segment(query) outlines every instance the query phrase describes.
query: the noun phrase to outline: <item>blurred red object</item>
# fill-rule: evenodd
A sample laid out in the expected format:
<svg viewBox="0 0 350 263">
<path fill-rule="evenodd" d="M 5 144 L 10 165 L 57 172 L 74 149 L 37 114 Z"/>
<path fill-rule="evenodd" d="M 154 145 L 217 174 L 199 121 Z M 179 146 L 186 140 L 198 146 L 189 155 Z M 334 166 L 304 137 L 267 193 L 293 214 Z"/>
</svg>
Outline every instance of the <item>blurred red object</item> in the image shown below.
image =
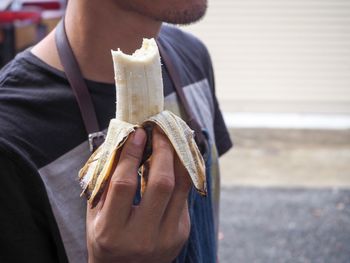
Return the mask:
<svg viewBox="0 0 350 263">
<path fill-rule="evenodd" d="M 14 57 L 19 52 L 29 47 L 34 45 L 39 41 L 53 29 L 64 14 L 66 0 L 21 0 L 20 5 L 15 8 L 11 11 L 0 11 L 0 68 Z"/>
<path fill-rule="evenodd" d="M 0 24 L 11 24 L 17 21 L 28 21 L 32 23 L 37 24 L 40 22 L 41 16 L 40 12 L 19 11 L 18 11 L 4 11 L 0 12 Z"/>
<path fill-rule="evenodd" d="M 56 0 L 24 0 L 22 1 L 22 5 L 24 8 L 31 7 L 36 7 L 45 10 L 56 10 L 63 9 L 63 1 Z"/>
</svg>

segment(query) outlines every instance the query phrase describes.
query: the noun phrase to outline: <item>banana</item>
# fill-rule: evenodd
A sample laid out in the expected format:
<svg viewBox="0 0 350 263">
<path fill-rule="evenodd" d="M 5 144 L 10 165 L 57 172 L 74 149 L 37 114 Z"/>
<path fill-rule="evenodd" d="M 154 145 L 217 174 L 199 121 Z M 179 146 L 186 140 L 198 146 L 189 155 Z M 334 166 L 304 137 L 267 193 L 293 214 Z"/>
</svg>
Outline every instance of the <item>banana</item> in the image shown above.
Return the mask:
<svg viewBox="0 0 350 263">
<path fill-rule="evenodd" d="M 105 141 L 91 156 L 83 167 L 79 172 L 79 178 L 80 184 L 83 190 L 81 194 L 86 196 L 91 207 L 94 207 L 98 202 L 110 177 L 116 165 L 116 157 L 129 136 L 138 127 L 142 127 L 149 131 L 152 127 L 157 126 L 164 132 L 173 146 L 178 157 L 188 173 L 195 189 L 202 195 L 206 195 L 206 189 L 205 166 L 204 161 L 194 139 L 194 133 L 182 119 L 171 112 L 164 109 L 163 83 L 162 78 L 160 57 L 157 45 L 154 39 L 144 39 L 141 48 L 137 50 L 131 55 L 124 54 L 120 49 L 111 52 L 113 60 L 117 95 L 116 112 L 116 117 L 110 121 Z M 147 165 L 145 162 L 139 171 L 143 178 L 143 189 L 147 181 Z M 143 156 L 147 159 L 150 156 Z"/>
</svg>

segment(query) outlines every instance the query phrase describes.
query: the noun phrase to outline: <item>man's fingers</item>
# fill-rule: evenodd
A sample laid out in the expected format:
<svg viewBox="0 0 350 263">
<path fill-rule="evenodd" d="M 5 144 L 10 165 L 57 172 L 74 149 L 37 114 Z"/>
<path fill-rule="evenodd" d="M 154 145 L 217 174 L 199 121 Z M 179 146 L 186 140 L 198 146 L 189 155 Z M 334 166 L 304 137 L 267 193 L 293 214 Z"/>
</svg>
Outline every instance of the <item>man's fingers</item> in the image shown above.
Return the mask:
<svg viewBox="0 0 350 263">
<path fill-rule="evenodd" d="M 157 226 L 161 221 L 173 191 L 175 183 L 174 172 L 174 150 L 166 136 L 155 128 L 153 131 L 152 144 L 153 150 L 147 187 L 141 201 L 139 213 L 140 212 L 145 219 L 145 222 L 152 222 L 153 225 Z"/>
<path fill-rule="evenodd" d="M 129 216 L 133 203 L 133 201 L 137 187 L 138 182 L 137 177 L 138 168 L 142 158 L 146 140 L 146 134 L 143 129 L 139 128 L 132 134 L 123 147 L 117 166 L 110 180 L 108 190 L 102 211 L 108 218 L 116 220 L 113 222 L 125 222 Z"/>
<path fill-rule="evenodd" d="M 177 156 L 175 158 L 174 172 L 175 170 L 175 187 L 172 196 L 170 200 L 163 220 L 163 224 L 169 226 L 173 221 L 176 225 L 178 223 L 184 212 L 184 209 L 188 209 L 187 206 L 188 195 L 191 188 L 191 182 L 188 174 L 186 170 Z"/>
</svg>

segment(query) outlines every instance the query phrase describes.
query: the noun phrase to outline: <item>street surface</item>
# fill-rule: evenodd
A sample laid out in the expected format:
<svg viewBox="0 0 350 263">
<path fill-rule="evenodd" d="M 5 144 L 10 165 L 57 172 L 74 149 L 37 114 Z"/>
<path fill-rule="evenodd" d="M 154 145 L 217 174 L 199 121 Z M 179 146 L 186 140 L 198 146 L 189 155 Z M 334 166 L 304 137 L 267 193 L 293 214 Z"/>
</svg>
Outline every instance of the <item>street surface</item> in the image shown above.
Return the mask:
<svg viewBox="0 0 350 263">
<path fill-rule="evenodd" d="M 221 222 L 220 259 L 220 263 L 350 263 L 350 190 L 290 189 L 256 188 L 245 187 L 241 188 L 230 187 L 222 189 Z"/>
<path fill-rule="evenodd" d="M 237 147 L 221 158 L 222 180 L 220 229 L 221 231 L 219 245 L 220 263 L 350 263 L 350 130 L 327 131 L 280 130 L 256 129 L 236 129 L 230 131 Z"/>
</svg>

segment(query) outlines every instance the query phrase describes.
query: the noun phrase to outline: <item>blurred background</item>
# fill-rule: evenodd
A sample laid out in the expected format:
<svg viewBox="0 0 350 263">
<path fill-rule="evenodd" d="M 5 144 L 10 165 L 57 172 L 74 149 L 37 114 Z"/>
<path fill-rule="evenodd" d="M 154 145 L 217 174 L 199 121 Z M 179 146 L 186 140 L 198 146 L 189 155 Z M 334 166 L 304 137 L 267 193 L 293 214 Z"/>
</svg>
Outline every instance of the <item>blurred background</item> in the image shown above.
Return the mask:
<svg viewBox="0 0 350 263">
<path fill-rule="evenodd" d="M 233 140 L 236 147 L 221 158 L 222 187 L 221 204 L 220 263 L 318 262 L 331 263 L 350 262 L 350 0 L 209 0 L 209 7 L 206 17 L 199 23 L 182 28 L 204 40 L 211 54 L 216 74 L 216 92 Z M 50 31 L 62 15 L 65 4 L 65 0 L 0 0 L 0 66 L 5 64 L 18 52 L 32 45 Z"/>
<path fill-rule="evenodd" d="M 31 46 L 43 38 L 46 34 L 52 30 L 63 14 L 66 0 L 0 0 L 0 68 L 14 57 L 19 52 Z"/>
<path fill-rule="evenodd" d="M 222 187 L 221 208 L 220 262 L 250 263 L 289 262 L 350 263 L 350 0 L 209 0 L 209 7 L 207 15 L 202 22 L 185 28 L 200 37 L 208 46 L 215 66 L 217 94 L 235 145 L 234 149 L 221 158 Z"/>
</svg>

